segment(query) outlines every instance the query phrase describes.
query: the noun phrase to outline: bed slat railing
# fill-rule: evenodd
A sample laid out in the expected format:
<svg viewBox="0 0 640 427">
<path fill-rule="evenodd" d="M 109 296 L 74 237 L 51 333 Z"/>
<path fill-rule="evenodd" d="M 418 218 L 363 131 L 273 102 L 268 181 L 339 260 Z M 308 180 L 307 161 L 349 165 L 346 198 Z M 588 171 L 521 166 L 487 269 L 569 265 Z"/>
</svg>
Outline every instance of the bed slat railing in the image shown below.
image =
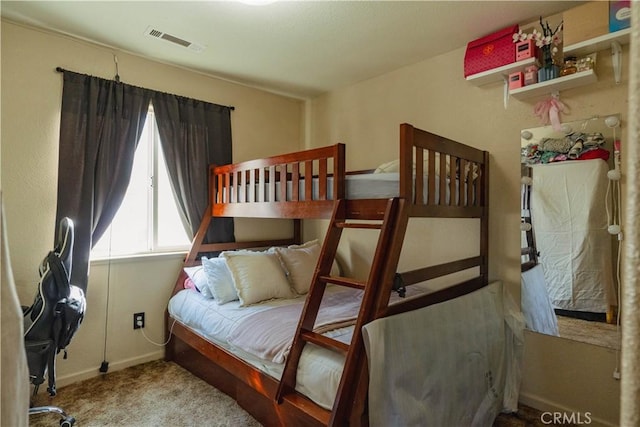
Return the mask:
<svg viewBox="0 0 640 427">
<path fill-rule="evenodd" d="M 431 293 L 418 296 L 419 297 L 409 298 L 405 301 L 390 305 L 385 312 L 384 316 L 390 316 L 414 310 L 453 299 L 467 294 L 486 286 L 485 280 L 479 276 Z"/>
<path fill-rule="evenodd" d="M 207 253 L 219 252 L 228 250 L 251 249 L 262 248 L 276 246 L 286 246 L 296 244 L 300 244 L 302 235 L 300 219 L 293 219 L 293 234 L 290 238 L 232 242 L 204 243 L 205 236 L 213 218 L 211 214 L 211 206 L 208 206 L 204 212 L 202 221 L 197 232 L 192 241 L 192 245 L 184 261 L 184 266 L 191 266 L 200 264 L 199 255 Z"/>
<path fill-rule="evenodd" d="M 409 202 L 409 215 L 414 217 L 465 218 L 480 218 L 480 247 L 479 280 L 486 285 L 488 281 L 488 264 L 489 224 L 488 220 L 489 204 L 489 153 L 414 127 L 405 123 L 400 125 L 400 196 Z M 423 181 L 426 181 L 428 198 L 423 197 Z"/>
<path fill-rule="evenodd" d="M 471 268 L 480 266 L 482 261 L 481 257 L 477 256 L 422 268 L 401 273 L 397 273 L 397 275 L 404 285 L 410 285 L 422 282 Z"/>
<path fill-rule="evenodd" d="M 483 215 L 485 205 L 482 193 L 483 176 L 486 170 L 486 157 L 484 152 L 446 138 L 415 128 L 408 124 L 402 124 L 400 130 L 400 196 L 411 201 L 411 216 L 479 217 Z M 435 207 L 451 207 L 454 209 L 439 209 Z M 425 184 L 427 197 L 425 197 Z"/>
<path fill-rule="evenodd" d="M 481 255 L 413 270 L 400 273 L 396 273 L 394 280 L 394 289 L 402 295 L 406 287 L 473 268 L 478 268 L 483 269 L 483 264 L 486 262 L 484 257 Z M 480 273 L 477 277 L 452 285 L 438 291 L 423 295 L 416 299 L 410 298 L 403 302 L 388 306 L 383 316 L 389 316 L 440 302 L 469 293 L 487 284 Z"/>
<path fill-rule="evenodd" d="M 268 216 L 305 218 L 314 217 L 331 217 L 332 200 L 344 198 L 345 150 L 344 144 L 336 144 L 331 146 L 222 166 L 210 166 L 210 172 L 212 185 L 211 197 L 213 216 Z M 314 181 L 317 181 L 317 193 L 314 195 Z M 283 207 L 292 202 L 300 205 Z"/>
</svg>

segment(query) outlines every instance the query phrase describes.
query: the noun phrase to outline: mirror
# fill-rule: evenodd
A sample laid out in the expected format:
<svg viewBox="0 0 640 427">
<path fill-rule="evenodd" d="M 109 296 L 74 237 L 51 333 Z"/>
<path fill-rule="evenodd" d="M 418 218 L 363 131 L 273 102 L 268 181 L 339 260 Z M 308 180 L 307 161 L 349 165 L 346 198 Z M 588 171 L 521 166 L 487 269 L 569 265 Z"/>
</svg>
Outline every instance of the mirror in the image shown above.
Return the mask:
<svg viewBox="0 0 640 427">
<path fill-rule="evenodd" d="M 620 267 L 618 255 L 621 243 L 620 222 L 620 114 L 612 114 L 563 123 L 555 129 L 550 125 L 521 131 L 521 211 L 522 309 L 528 330 L 620 349 L 618 306 Z"/>
</svg>

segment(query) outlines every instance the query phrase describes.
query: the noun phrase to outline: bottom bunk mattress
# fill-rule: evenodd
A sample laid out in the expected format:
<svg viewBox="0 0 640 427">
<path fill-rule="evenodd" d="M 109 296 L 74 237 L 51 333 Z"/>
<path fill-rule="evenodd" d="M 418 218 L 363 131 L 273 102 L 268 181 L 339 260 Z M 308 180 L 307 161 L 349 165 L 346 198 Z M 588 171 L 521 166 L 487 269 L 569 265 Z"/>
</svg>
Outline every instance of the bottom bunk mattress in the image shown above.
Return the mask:
<svg viewBox="0 0 640 427">
<path fill-rule="evenodd" d="M 382 394 L 369 399 L 397 393 L 389 393 L 389 381 L 398 386 L 408 378 L 406 373 L 398 375 L 391 367 L 399 365 L 394 360 L 407 362 L 405 355 L 412 354 L 412 367 L 419 361 L 420 369 L 408 374 L 421 380 L 431 396 L 415 396 L 426 410 L 432 411 L 434 406 L 421 401 L 430 399 L 434 405 L 451 408 L 458 413 L 471 414 L 469 419 L 486 419 L 497 414 L 503 407 L 516 410 L 519 360 L 514 342 L 521 338 L 522 322 L 513 321 L 516 312 L 504 309 L 501 283 L 495 282 L 484 288 L 454 300 L 372 322 L 366 327 L 365 336 L 370 363 L 373 368 L 370 391 L 375 388 Z M 189 289 L 179 292 L 171 298 L 168 309 L 172 318 L 188 327 L 195 333 L 216 345 L 225 349 L 259 370 L 277 379 L 281 377 L 287 353 L 305 297 L 272 300 L 246 307 L 240 307 L 238 301 L 222 304 Z M 309 343 L 305 348 L 298 367 L 296 390 L 326 409 L 331 410 L 342 372 L 344 356 Z M 351 308 L 356 316 L 355 305 L 359 291 L 329 286 L 322 302 L 328 301 L 327 317 L 318 319 L 315 330 L 347 343 L 353 332 L 354 319 L 346 315 Z M 447 393 L 446 401 L 438 396 L 438 389 L 445 383 L 451 383 L 453 377 L 457 380 L 451 387 L 459 392 Z M 380 363 L 380 351 L 387 351 L 392 359 L 384 370 L 377 368 L 371 363 Z M 408 329 L 405 324 L 398 325 L 393 322 L 416 314 L 420 316 Z M 461 352 L 469 353 L 467 366 L 458 366 L 462 359 L 452 356 Z M 484 381 L 467 383 L 459 376 L 461 371 L 472 378 L 483 377 Z M 419 284 L 408 288 L 408 297 L 425 291 Z M 492 396 L 481 405 L 469 396 Z M 330 306 L 331 300 L 347 302 L 338 307 Z M 392 412 L 391 400 L 381 403 Z M 384 376 L 375 376 L 377 370 L 393 374 Z M 394 342 L 386 334 L 397 335 Z M 394 296 L 391 303 L 397 302 L 400 298 Z M 376 330 L 382 324 L 384 333 Z M 511 402 L 503 405 L 503 397 Z M 370 338 L 376 334 L 382 334 L 377 338 Z M 408 390 L 399 386 L 397 390 Z"/>
<path fill-rule="evenodd" d="M 274 299 L 242 308 L 238 300 L 223 304 L 219 304 L 213 299 L 205 297 L 195 290 L 186 289 L 179 292 L 170 299 L 168 309 L 171 316 L 200 336 L 226 350 L 263 372 L 277 379 L 281 377 L 284 367 L 283 361 L 296 328 L 306 296 L 289 299 Z M 325 409 L 331 410 L 342 372 L 345 358 L 341 355 L 310 343 L 305 347 L 298 369 L 296 390 L 306 396 Z M 343 318 L 337 323 L 333 320 L 323 326 L 327 330 L 324 334 L 346 343 L 350 341 L 353 330 L 352 315 L 349 320 Z M 353 302 L 356 291 L 342 289 L 336 286 L 328 286 L 326 295 L 336 297 L 345 296 Z"/>
</svg>

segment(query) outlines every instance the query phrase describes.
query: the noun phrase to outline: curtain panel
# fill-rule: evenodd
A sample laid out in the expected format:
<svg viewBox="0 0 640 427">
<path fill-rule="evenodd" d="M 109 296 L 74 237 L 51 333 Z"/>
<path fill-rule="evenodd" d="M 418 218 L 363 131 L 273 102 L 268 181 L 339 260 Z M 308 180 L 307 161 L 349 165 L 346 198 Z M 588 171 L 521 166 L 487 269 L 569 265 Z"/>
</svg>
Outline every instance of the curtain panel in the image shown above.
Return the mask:
<svg viewBox="0 0 640 427">
<path fill-rule="evenodd" d="M 218 105 L 165 93 L 153 92 L 152 101 L 164 156 L 174 195 L 186 226 L 187 232 L 191 237 L 195 236 L 201 222 L 203 214 L 209 205 L 208 186 L 208 165 L 213 164 L 227 164 L 232 162 L 231 125 L 230 117 L 231 107 Z M 213 218 L 205 240 L 206 243 L 230 242 L 234 240 L 234 226 L 232 218 Z"/>
<path fill-rule="evenodd" d="M 72 263 L 71 282 L 86 291 L 87 284 L 90 250 L 108 227 L 121 204 L 128 186 L 136 147 L 145 122 L 151 95 L 149 90 L 64 70 L 60 133 L 56 226 L 65 215 L 75 222 L 75 241 Z"/>
</svg>

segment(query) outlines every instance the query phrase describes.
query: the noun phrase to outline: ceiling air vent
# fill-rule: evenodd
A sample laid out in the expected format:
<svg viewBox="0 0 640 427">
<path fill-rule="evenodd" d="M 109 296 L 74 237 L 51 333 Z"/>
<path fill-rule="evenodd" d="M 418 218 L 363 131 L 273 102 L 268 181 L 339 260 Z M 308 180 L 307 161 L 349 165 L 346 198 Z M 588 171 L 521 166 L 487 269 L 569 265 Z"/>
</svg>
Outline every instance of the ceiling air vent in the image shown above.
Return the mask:
<svg viewBox="0 0 640 427">
<path fill-rule="evenodd" d="M 150 26 L 146 28 L 145 34 L 151 37 L 162 39 L 175 44 L 189 49 L 197 53 L 204 51 L 204 46 L 193 42 L 188 41 L 170 34 L 164 32 Z"/>
</svg>

